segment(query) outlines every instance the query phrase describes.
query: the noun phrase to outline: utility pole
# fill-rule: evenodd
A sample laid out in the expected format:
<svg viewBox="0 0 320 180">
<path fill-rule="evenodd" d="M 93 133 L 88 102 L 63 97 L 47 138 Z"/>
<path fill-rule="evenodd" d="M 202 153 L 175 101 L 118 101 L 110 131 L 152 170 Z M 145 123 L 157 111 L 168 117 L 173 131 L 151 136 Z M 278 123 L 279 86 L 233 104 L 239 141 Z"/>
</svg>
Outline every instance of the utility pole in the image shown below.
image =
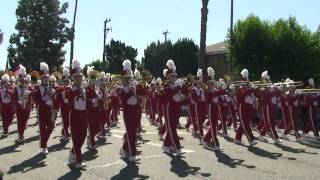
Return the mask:
<svg viewBox="0 0 320 180">
<path fill-rule="evenodd" d="M 167 38 L 168 34 L 169 34 L 171 33 L 167 30 L 168 31 L 163 32 L 163 34 L 165 37 L 165 42 L 167 42 Z"/>
<path fill-rule="evenodd" d="M 0 30 L 0 46 L 2 44 L 3 40 L 3 33 L 1 29 Z"/>
<path fill-rule="evenodd" d="M 76 0 L 74 13 L 73 22 L 71 30 L 71 45 L 70 49 L 71 47 L 70 54 L 70 68 L 72 68 L 72 64 L 74 53 L 74 46 L 75 30 L 75 24 L 77 12 L 78 2 L 78 0 Z"/>
<path fill-rule="evenodd" d="M 104 35 L 103 50 L 103 63 L 105 64 L 106 59 L 104 58 L 106 57 L 105 53 L 106 39 L 107 34 L 110 30 L 111 31 L 113 30 L 111 28 L 107 28 L 107 23 L 111 21 L 111 18 L 107 19 L 104 21 Z"/>
<path fill-rule="evenodd" d="M 233 35 L 234 37 L 233 32 L 233 7 L 234 3 L 233 5 L 233 0 L 231 0 L 231 10 L 230 25 L 230 43 L 229 47 L 230 46 L 232 45 L 234 40 L 233 37 L 234 39 Z M 230 73 L 232 73 L 232 68 L 233 70 L 232 65 L 232 57 L 231 48 L 229 48 L 229 52 L 230 56 L 229 54 L 230 66 Z"/>
</svg>

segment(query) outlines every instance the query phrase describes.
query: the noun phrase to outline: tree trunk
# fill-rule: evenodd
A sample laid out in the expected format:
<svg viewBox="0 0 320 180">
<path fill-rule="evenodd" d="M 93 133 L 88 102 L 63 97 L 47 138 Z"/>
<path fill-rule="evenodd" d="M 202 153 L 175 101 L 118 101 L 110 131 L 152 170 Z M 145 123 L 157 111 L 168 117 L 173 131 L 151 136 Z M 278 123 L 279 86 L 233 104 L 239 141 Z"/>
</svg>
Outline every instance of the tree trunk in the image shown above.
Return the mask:
<svg viewBox="0 0 320 180">
<path fill-rule="evenodd" d="M 206 40 L 207 26 L 208 4 L 209 0 L 202 0 L 201 18 L 201 25 L 200 40 L 200 44 L 199 61 L 199 68 L 205 69 L 207 67 L 206 54 Z M 205 70 L 204 72 L 206 72 Z"/>
</svg>

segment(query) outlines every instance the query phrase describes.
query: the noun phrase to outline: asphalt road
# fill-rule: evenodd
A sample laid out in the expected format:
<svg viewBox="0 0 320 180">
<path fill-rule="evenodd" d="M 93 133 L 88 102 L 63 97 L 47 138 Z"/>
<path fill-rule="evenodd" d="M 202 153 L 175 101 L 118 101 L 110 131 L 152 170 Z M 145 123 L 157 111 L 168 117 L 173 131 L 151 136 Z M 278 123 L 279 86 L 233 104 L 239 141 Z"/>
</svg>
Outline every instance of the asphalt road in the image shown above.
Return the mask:
<svg viewBox="0 0 320 180">
<path fill-rule="evenodd" d="M 38 127 L 35 123 L 35 113 L 33 112 L 26 131 L 24 145 L 17 145 L 15 141 L 17 137 L 16 125 L 15 121 L 10 129 L 11 133 L 7 139 L 0 138 L 0 168 L 4 173 L 4 179 L 21 179 L 25 180 L 32 179 L 88 179 L 92 180 L 97 179 L 175 179 L 183 178 L 188 179 L 235 179 L 239 180 L 244 179 L 291 179 L 320 179 L 320 142 L 314 139 L 311 134 L 301 143 L 294 142 L 294 136 L 288 136 L 293 141 L 286 141 L 277 147 L 269 137 L 267 137 L 269 143 L 259 142 L 257 146 L 249 148 L 245 138 L 243 138 L 245 145 L 241 146 L 233 144 L 234 133 L 232 129 L 228 131 L 230 138 L 225 139 L 219 136 L 219 140 L 223 151 L 217 152 L 204 148 L 200 145 L 199 140 L 191 137 L 191 133 L 184 130 L 179 130 L 181 141 L 185 154 L 180 157 L 171 156 L 162 153 L 161 147 L 162 143 L 158 138 L 156 127 L 150 125 L 143 114 L 143 126 L 146 131 L 143 135 L 144 143 L 137 148 L 141 153 L 141 160 L 137 163 L 129 163 L 120 159 L 119 152 L 122 142 L 122 138 L 124 131 L 121 115 L 117 127 L 113 128 L 111 136 L 105 141 L 99 141 L 99 146 L 97 151 L 89 151 L 84 144 L 83 149 L 84 157 L 88 167 L 84 170 L 77 170 L 67 165 L 68 150 L 71 148 L 71 141 L 67 143 L 60 141 L 61 124 L 58 124 L 50 138 L 48 148 L 50 153 L 46 156 L 39 154 L 39 144 Z M 183 124 L 186 118 L 180 118 Z M 0 133 L 3 129 L 0 125 Z M 60 117 L 57 121 L 60 123 Z"/>
</svg>

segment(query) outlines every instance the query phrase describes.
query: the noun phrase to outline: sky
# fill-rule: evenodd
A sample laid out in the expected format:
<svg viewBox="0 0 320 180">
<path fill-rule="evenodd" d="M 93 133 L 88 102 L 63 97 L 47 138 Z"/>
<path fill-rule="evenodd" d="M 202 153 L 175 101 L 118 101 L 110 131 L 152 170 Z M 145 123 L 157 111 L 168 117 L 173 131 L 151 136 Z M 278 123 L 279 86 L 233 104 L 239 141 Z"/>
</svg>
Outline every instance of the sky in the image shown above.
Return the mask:
<svg viewBox="0 0 320 180">
<path fill-rule="evenodd" d="M 201 0 L 99 0 L 78 0 L 78 14 L 76 22 L 75 47 L 74 56 L 83 65 L 97 59 L 102 59 L 103 39 L 103 26 L 105 18 L 111 18 L 111 22 L 107 25 L 113 29 L 107 36 L 107 43 L 112 38 L 126 43 L 126 44 L 138 49 L 138 59 L 144 56 L 144 50 L 152 41 L 164 41 L 164 36 L 162 32 L 169 30 L 168 39 L 174 42 L 181 38 L 187 37 L 193 39 L 198 45 L 200 38 L 200 18 Z M 287 18 L 290 16 L 295 16 L 300 24 L 305 25 L 312 31 L 316 31 L 320 23 L 320 0 L 234 0 L 234 22 L 245 18 L 251 14 L 257 15 L 266 20 L 274 21 L 280 18 Z M 207 37 L 207 45 L 211 45 L 225 40 L 230 23 L 230 0 L 210 0 L 209 7 Z M 7 49 L 10 35 L 15 32 L 16 17 L 15 12 L 19 0 L 0 0 L 1 4 L 0 13 L 0 28 L 4 33 L 4 40 L 0 47 L 0 69 L 4 69 L 7 56 Z M 59 0 L 62 2 L 69 2 L 69 7 L 66 16 L 69 20 L 71 25 L 75 2 L 75 0 Z M 64 46 L 67 51 L 65 65 L 68 65 L 70 46 L 70 42 Z"/>
</svg>

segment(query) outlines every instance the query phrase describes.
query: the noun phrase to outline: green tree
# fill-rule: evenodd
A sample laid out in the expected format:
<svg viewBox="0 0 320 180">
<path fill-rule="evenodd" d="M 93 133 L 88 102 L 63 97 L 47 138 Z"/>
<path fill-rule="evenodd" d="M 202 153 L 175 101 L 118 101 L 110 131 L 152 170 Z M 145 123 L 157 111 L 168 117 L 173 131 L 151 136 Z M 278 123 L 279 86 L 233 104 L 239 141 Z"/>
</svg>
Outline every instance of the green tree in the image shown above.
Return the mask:
<svg viewBox="0 0 320 180">
<path fill-rule="evenodd" d="M 109 66 L 108 67 L 108 72 L 116 74 L 120 73 L 120 72 L 122 69 L 122 65 L 123 61 L 127 59 L 131 60 L 132 64 L 132 69 L 134 69 L 137 62 L 136 58 L 138 54 L 138 50 L 130 46 L 128 46 L 124 43 L 120 41 L 116 41 L 112 39 L 110 42 L 110 44 L 106 45 L 105 50 L 106 54 L 106 58 L 108 62 Z"/>
<path fill-rule="evenodd" d="M 162 77 L 163 70 L 165 67 L 167 60 L 173 59 L 177 68 L 177 72 L 179 76 L 185 76 L 189 73 L 195 74 L 197 70 L 198 65 L 197 60 L 198 62 L 198 54 L 199 50 L 198 46 L 194 42 L 194 41 L 190 39 L 184 38 L 185 39 L 180 39 L 175 43 L 173 44 L 169 41 L 161 43 L 159 41 L 156 43 L 154 42 L 147 46 L 144 52 L 144 58 L 142 58 L 142 62 L 143 68 L 149 70 L 153 76 L 158 77 Z"/>
<path fill-rule="evenodd" d="M 198 65 L 198 54 L 199 50 L 198 46 L 194 43 L 194 41 L 190 39 L 185 38 L 183 39 L 179 39 L 173 46 L 173 51 L 174 53 L 173 58 L 176 62 L 177 69 L 177 73 L 181 76 L 185 76 L 191 73 L 195 75 L 197 71 Z M 202 71 L 205 72 L 205 71 L 206 70 Z"/>
<path fill-rule="evenodd" d="M 151 72 L 152 75 L 156 77 L 162 77 L 162 73 L 168 59 L 173 59 L 174 55 L 173 54 L 174 50 L 171 41 L 167 41 L 163 43 L 158 42 L 156 43 L 154 42 L 147 46 L 147 47 L 144 51 L 144 58 L 142 58 L 142 64 L 144 68 Z"/>
<path fill-rule="evenodd" d="M 239 20 L 236 24 L 234 28 L 234 37 L 232 45 L 230 47 L 233 58 L 238 71 L 244 68 L 249 69 L 251 77 L 255 79 L 260 78 L 261 71 L 264 71 L 270 58 L 270 53 L 273 41 L 271 33 L 269 29 L 270 29 L 269 23 L 265 21 L 261 21 L 259 17 L 251 15 L 249 17 L 242 21 Z"/>
<path fill-rule="evenodd" d="M 67 26 L 68 20 L 61 16 L 66 13 L 69 4 L 64 3 L 60 6 L 59 0 L 19 0 L 17 10 L 16 8 L 17 23 L 15 27 L 17 31 L 17 33 L 12 34 L 10 38 L 10 45 L 8 48 L 8 55 L 10 67 L 15 68 L 17 64 L 21 63 L 27 67 L 27 69 L 31 69 L 38 70 L 40 61 L 47 62 L 50 68 L 61 66 L 65 60 L 65 51 L 62 49 L 69 39 L 70 30 Z"/>
<path fill-rule="evenodd" d="M 237 68 L 238 72 L 243 68 L 247 68 L 250 72 L 250 77 L 254 79 L 260 79 L 261 71 L 268 70 L 273 81 L 277 81 L 286 78 L 305 81 L 311 77 L 320 80 L 319 76 L 320 72 L 320 59 L 319 36 L 317 32 L 312 32 L 304 26 L 299 25 L 294 17 L 290 17 L 288 20 L 280 19 L 272 23 L 260 20 L 258 16 L 250 15 L 247 19 L 238 21 L 235 26 L 234 35 L 234 40 L 232 45 L 229 44 L 234 61 Z"/>
<path fill-rule="evenodd" d="M 102 61 L 98 59 L 94 61 L 93 60 L 90 64 L 86 64 L 83 69 L 84 74 L 87 75 L 87 70 L 88 66 L 94 66 L 94 69 L 100 72 L 102 71 L 106 71 L 106 70 L 108 66 L 108 64 L 106 64 Z"/>
</svg>

